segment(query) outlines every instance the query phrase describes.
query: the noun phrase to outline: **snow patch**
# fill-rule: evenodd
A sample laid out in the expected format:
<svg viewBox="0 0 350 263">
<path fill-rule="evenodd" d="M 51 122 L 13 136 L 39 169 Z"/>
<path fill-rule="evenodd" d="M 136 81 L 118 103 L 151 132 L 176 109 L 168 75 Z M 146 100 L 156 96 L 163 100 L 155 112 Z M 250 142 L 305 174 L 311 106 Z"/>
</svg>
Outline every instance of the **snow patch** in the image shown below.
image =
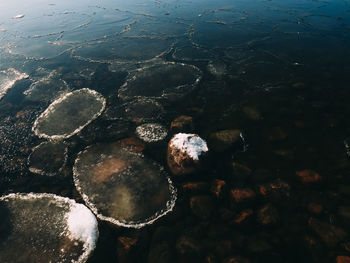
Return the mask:
<svg viewBox="0 0 350 263">
<path fill-rule="evenodd" d="M 172 139 L 170 143 L 173 146 L 183 152 L 187 154 L 194 160 L 199 160 L 199 156 L 208 151 L 207 143 L 201 138 L 197 135 L 195 134 L 177 133 Z"/>
</svg>

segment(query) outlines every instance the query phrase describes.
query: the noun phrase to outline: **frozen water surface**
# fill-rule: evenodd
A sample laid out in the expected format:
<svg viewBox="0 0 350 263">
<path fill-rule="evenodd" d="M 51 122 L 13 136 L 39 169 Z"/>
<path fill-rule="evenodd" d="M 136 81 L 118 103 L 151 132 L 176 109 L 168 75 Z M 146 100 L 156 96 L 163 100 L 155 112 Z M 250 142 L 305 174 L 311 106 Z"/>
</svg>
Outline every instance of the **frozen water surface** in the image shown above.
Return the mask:
<svg viewBox="0 0 350 263">
<path fill-rule="evenodd" d="M 190 93 L 198 83 L 201 77 L 201 71 L 196 66 L 179 63 L 161 63 L 148 67 L 142 68 L 131 73 L 128 79 L 122 87 L 118 91 L 118 96 L 124 100 L 139 97 L 157 98 L 172 99 L 182 97 L 186 94 Z"/>
<path fill-rule="evenodd" d="M 105 107 L 105 99 L 98 93 L 92 90 L 86 89 L 82 89 L 66 94 L 52 103 L 36 120 L 33 127 L 33 131 L 40 137 L 52 139 L 62 139 L 70 137 L 82 130 L 87 125 L 101 114 Z"/>
<path fill-rule="evenodd" d="M 152 223 L 172 210 L 175 204 L 176 196 L 176 192 L 170 179 L 162 167 L 151 160 L 139 154 L 134 153 L 120 147 L 119 143 L 111 143 L 94 145 L 81 152 L 76 160 L 73 168 L 75 185 L 87 204 L 97 216 L 99 218 L 124 227 L 139 228 Z"/>
<path fill-rule="evenodd" d="M 53 176 L 59 174 L 62 170 L 67 160 L 67 145 L 62 142 L 52 142 L 44 142 L 39 145 L 33 149 L 33 151 L 29 157 L 28 162 L 29 170 L 33 173 L 41 175 Z"/>
<path fill-rule="evenodd" d="M 97 222 L 95 216 L 84 205 L 76 203 L 74 200 L 50 194 L 11 194 L 0 197 L 1 224 L 5 229 L 6 235 L 1 235 L 0 242 L 0 258 L 1 262 L 11 262 L 15 263 L 24 262 L 68 262 L 75 263 L 86 262 L 89 256 L 96 246 L 98 235 Z"/>
<path fill-rule="evenodd" d="M 22 73 L 13 68 L 11 68 L 4 70 L 0 70 L 0 101 L 6 93 L 16 82 L 17 81 L 26 78 L 28 78 L 28 75 L 24 73 Z"/>
</svg>

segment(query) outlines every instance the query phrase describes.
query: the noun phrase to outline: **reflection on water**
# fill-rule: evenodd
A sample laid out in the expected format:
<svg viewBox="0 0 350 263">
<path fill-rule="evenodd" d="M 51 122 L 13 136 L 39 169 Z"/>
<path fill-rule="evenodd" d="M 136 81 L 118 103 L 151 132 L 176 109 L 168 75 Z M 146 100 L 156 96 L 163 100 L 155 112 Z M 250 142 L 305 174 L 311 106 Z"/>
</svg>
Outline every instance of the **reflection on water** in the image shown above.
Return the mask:
<svg viewBox="0 0 350 263">
<path fill-rule="evenodd" d="M 0 1 L 0 195 L 21 192 L 53 193 L 87 203 L 100 219 L 100 236 L 96 249 L 89 262 L 350 262 L 350 159 L 349 84 L 350 62 L 350 2 L 346 0 L 323 1 L 305 0 L 240 0 L 118 1 L 110 0 L 58 1 Z M 167 162 L 167 143 L 175 133 L 194 132 L 208 142 L 209 151 L 204 160 L 198 160 L 199 172 L 184 176 L 171 175 Z M 7 227 L 20 219 L 10 217 L 21 214 L 21 209 L 14 213 L 1 204 L 4 219 L 0 216 L 0 262 L 7 262 L 16 257 L 17 248 L 11 247 L 10 233 Z M 83 186 L 73 184 L 73 165 L 87 152 L 98 145 L 117 145 L 119 156 L 108 156 L 103 151 L 84 160 L 84 172 L 74 174 Z M 46 216 L 39 211 L 33 211 L 33 222 Z M 118 225 L 108 224 L 100 218 Z M 1 247 L 9 248 L 5 254 Z"/>
</svg>

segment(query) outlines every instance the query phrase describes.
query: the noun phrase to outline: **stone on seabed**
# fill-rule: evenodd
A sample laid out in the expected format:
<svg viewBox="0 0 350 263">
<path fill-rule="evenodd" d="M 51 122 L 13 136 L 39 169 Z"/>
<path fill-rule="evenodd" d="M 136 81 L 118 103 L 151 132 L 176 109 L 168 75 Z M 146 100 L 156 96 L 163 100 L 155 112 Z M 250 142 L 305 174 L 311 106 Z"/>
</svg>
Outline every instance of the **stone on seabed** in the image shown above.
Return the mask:
<svg viewBox="0 0 350 263">
<path fill-rule="evenodd" d="M 191 132 L 194 130 L 193 119 L 191 116 L 181 115 L 172 121 L 170 127 L 171 131 L 176 132 Z"/>
<path fill-rule="evenodd" d="M 208 150 L 207 143 L 196 134 L 192 134 L 178 133 L 171 139 L 168 145 L 167 158 L 167 162 L 169 167 L 171 171 L 174 175 L 184 175 L 193 173 L 201 169 L 202 164 L 201 160 L 205 154 Z"/>
<path fill-rule="evenodd" d="M 322 176 L 320 176 L 316 171 L 309 169 L 305 169 L 307 170 L 297 171 L 296 174 L 300 179 L 302 183 L 313 183 L 318 182 L 322 180 Z"/>
<path fill-rule="evenodd" d="M 233 146 L 240 138 L 241 131 L 237 129 L 233 129 L 235 130 L 224 130 L 212 133 L 209 140 L 210 146 L 215 152 L 223 152 L 227 150 Z"/>
<path fill-rule="evenodd" d="M 213 210 L 214 203 L 212 198 L 209 196 L 203 195 L 199 195 L 201 196 L 195 196 L 190 199 L 190 206 L 193 213 L 195 215 L 200 218 L 205 220 L 205 219 L 209 218 Z"/>
<path fill-rule="evenodd" d="M 350 257 L 346 256 L 337 256 L 336 261 L 336 263 L 350 263 Z"/>
</svg>

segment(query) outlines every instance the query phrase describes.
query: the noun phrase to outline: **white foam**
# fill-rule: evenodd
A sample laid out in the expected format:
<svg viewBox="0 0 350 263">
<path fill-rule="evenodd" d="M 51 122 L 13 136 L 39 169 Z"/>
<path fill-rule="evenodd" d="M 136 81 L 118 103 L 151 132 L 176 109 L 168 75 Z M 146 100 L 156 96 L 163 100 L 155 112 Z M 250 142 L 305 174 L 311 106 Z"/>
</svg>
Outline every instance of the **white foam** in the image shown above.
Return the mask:
<svg viewBox="0 0 350 263">
<path fill-rule="evenodd" d="M 29 77 L 27 74 L 23 73 L 22 73 L 13 68 L 11 68 L 4 70 L 0 70 L 0 101 L 10 88 L 12 88 L 15 83 L 19 80 L 24 79 Z"/>
<path fill-rule="evenodd" d="M 178 133 L 171 139 L 170 144 L 181 151 L 187 154 L 194 160 L 199 160 L 199 156 L 208 151 L 207 143 L 197 135 L 195 134 Z"/>
</svg>

